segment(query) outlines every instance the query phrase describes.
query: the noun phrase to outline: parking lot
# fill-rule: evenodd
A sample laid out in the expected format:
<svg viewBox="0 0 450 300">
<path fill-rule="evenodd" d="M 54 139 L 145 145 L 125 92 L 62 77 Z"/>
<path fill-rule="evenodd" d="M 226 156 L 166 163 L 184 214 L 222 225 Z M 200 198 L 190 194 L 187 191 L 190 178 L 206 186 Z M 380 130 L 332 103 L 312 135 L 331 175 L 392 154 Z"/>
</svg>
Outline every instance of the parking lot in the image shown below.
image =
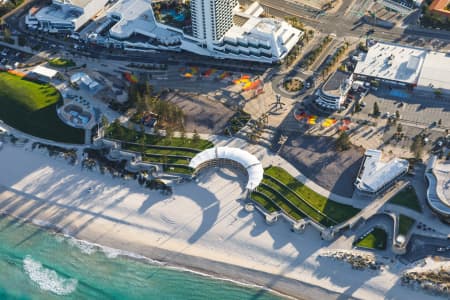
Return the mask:
<svg viewBox="0 0 450 300">
<path fill-rule="evenodd" d="M 395 114 L 397 110 L 400 114 L 400 120 L 422 127 L 435 127 L 441 123 L 440 127 L 445 128 L 450 128 L 450 99 L 446 98 L 437 98 L 433 93 L 425 94 L 421 94 L 417 92 L 410 92 L 405 89 L 392 90 L 386 89 L 379 89 L 378 91 L 369 93 L 363 100 L 365 105 L 359 114 L 367 115 L 372 114 L 374 102 L 378 102 L 381 118 Z"/>
<path fill-rule="evenodd" d="M 32 56 L 30 54 L 13 49 L 8 47 L 2 46 L 0 46 L 0 65 L 5 68 L 10 69 L 19 67 L 26 63 Z"/>
</svg>

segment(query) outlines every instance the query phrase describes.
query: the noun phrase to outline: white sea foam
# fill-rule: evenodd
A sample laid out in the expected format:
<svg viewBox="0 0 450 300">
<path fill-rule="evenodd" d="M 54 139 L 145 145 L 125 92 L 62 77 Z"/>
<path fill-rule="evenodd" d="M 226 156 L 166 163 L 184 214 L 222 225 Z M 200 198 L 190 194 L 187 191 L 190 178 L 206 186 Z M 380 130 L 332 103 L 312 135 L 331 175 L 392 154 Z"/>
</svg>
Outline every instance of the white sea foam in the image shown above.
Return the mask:
<svg viewBox="0 0 450 300">
<path fill-rule="evenodd" d="M 96 252 L 98 247 L 95 245 L 91 243 L 71 237 L 68 240 L 69 245 L 77 247 L 82 253 L 90 255 Z"/>
<path fill-rule="evenodd" d="M 27 255 L 23 261 L 24 270 L 27 274 L 31 280 L 38 284 L 39 288 L 43 290 L 49 291 L 55 294 L 60 295 L 68 295 L 75 291 L 78 283 L 77 279 L 67 279 L 59 275 L 56 271 L 48 269 L 42 266 L 42 264 L 38 261 L 33 260 L 31 256 Z"/>
<path fill-rule="evenodd" d="M 148 263 L 156 265 L 165 265 L 165 263 L 155 260 L 149 258 L 142 255 L 137 254 L 133 252 L 118 249 L 105 246 L 99 244 L 77 239 L 69 235 L 64 235 L 64 237 L 68 239 L 69 244 L 76 247 L 80 249 L 82 253 L 89 254 L 94 253 L 99 250 L 103 252 L 106 257 L 113 259 L 122 256 L 146 261 Z"/>
</svg>

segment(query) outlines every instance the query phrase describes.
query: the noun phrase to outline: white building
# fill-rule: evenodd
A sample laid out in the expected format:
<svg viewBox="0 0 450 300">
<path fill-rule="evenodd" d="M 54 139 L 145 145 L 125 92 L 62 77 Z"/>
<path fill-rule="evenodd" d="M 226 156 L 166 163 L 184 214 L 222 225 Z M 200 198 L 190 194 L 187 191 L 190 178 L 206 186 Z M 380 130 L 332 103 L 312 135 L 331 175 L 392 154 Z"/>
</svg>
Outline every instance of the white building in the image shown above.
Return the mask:
<svg viewBox="0 0 450 300">
<path fill-rule="evenodd" d="M 408 161 L 403 159 L 398 159 L 396 158 L 388 162 L 381 162 L 382 151 L 378 150 L 366 150 L 364 158 L 356 179 L 355 184 L 356 188 L 361 192 L 374 195 L 377 194 L 395 182 L 400 177 L 408 171 L 409 165 Z"/>
<path fill-rule="evenodd" d="M 369 51 L 363 55 L 360 61 L 358 62 L 354 72 L 356 79 L 371 80 L 377 80 L 395 86 L 404 86 L 421 91 L 425 91 L 432 92 L 436 90 L 440 90 L 444 94 L 450 95 L 450 57 L 448 53 L 432 51 L 426 49 L 388 43 L 382 42 L 377 42 L 373 46 L 369 47 Z"/>
<path fill-rule="evenodd" d="M 90 41 L 107 46 L 122 47 L 127 50 L 147 51 L 153 49 L 171 50 L 178 51 L 183 50 L 201 55 L 223 58 L 228 58 L 264 62 L 275 62 L 284 58 L 299 40 L 304 33 L 281 20 L 259 17 L 263 11 L 262 7 L 256 2 L 249 6 L 246 11 L 239 12 L 239 6 L 236 0 L 216 0 L 212 1 L 198 0 L 191 0 L 191 9 L 193 36 L 187 35 L 181 29 L 168 26 L 156 21 L 150 0 L 120 0 L 109 9 L 107 13 L 111 21 L 115 23 L 109 31 L 109 36 L 100 36 L 97 31 L 89 35 Z"/>
<path fill-rule="evenodd" d="M 30 9 L 25 20 L 27 27 L 53 33 L 63 32 L 70 33 L 78 30 L 98 13 L 108 2 L 108 0 L 52 0 L 52 4 L 41 8 L 34 7 Z"/>
<path fill-rule="evenodd" d="M 369 50 L 358 63 L 354 71 L 354 74 L 363 79 L 379 79 L 384 82 L 392 84 L 404 86 L 408 85 L 413 86 L 417 85 L 421 69 L 428 50 L 412 47 L 381 42 L 378 42 L 370 47 Z"/>
<path fill-rule="evenodd" d="M 190 5 L 191 9 L 192 27 L 194 37 L 207 43 L 209 48 L 213 42 L 218 42 L 233 25 L 233 10 L 237 8 L 238 4 L 237 0 L 191 0 Z"/>
<path fill-rule="evenodd" d="M 42 66 L 43 65 L 38 65 L 30 71 L 31 75 L 34 75 L 39 77 L 39 79 L 42 79 L 46 81 L 49 81 L 53 79 L 57 76 L 58 72 L 56 70 Z"/>
<path fill-rule="evenodd" d="M 339 71 L 335 71 L 327 80 L 320 89 L 318 89 L 316 93 L 317 97 L 314 101 L 320 108 L 326 111 L 333 111 L 340 110 L 345 101 L 347 95 L 352 85 L 353 79 L 353 75 L 345 72 Z"/>
</svg>

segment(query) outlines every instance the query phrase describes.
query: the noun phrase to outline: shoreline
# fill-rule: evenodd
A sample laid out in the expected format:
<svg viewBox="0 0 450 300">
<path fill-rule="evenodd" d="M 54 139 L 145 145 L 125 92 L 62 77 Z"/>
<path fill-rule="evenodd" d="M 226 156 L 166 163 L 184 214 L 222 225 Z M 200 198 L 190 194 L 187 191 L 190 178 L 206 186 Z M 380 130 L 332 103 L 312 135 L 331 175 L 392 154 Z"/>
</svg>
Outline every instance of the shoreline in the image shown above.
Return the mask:
<svg viewBox="0 0 450 300">
<path fill-rule="evenodd" d="M 69 238 L 72 238 L 82 243 L 86 243 L 105 253 L 111 250 L 115 252 L 114 256 L 121 256 L 148 264 L 182 272 L 186 272 L 216 280 L 230 282 L 245 287 L 256 289 L 260 289 L 286 299 L 296 299 L 300 300 L 319 299 L 336 299 L 343 296 L 348 297 L 345 299 L 358 299 L 347 295 L 342 295 L 318 286 L 314 286 L 294 279 L 286 278 L 279 278 L 282 282 L 270 288 L 265 285 L 271 281 L 272 274 L 267 273 L 242 267 L 184 254 L 154 247 L 149 251 L 140 251 L 142 245 L 136 244 L 131 248 L 140 252 L 131 251 L 127 249 L 116 248 L 114 243 L 120 243 L 120 241 L 113 241 L 111 245 L 99 244 L 68 233 L 57 225 L 49 223 L 43 224 L 47 221 L 39 220 L 27 219 L 10 214 L 0 209 L 0 218 L 11 218 L 16 222 L 25 223 L 46 231 Z M 302 285 L 301 289 L 312 289 L 313 294 L 307 296 L 307 298 L 303 295 L 298 296 L 298 291 L 299 285 Z M 165 261 L 168 255 L 177 258 L 170 261 Z M 144 252 L 152 253 L 156 257 L 148 257 Z M 215 269 L 206 268 L 201 266 L 210 266 Z M 236 274 L 241 274 L 242 277 L 237 277 Z"/>
<path fill-rule="evenodd" d="M 400 277 L 404 265 L 393 263 L 380 272 L 354 270 L 347 263 L 329 259 L 319 259 L 321 251 L 334 249 L 333 243 L 321 240 L 318 231 L 309 226 L 302 234 L 292 232 L 288 223 L 281 220 L 269 226 L 259 212 L 246 212 L 242 204 L 245 181 L 239 174 L 227 169 L 213 169 L 206 171 L 194 182 L 173 185 L 174 194 L 170 196 L 142 187 L 136 182 L 99 174 L 94 171 L 82 170 L 79 165 L 69 165 L 66 161 L 53 158 L 37 150 L 32 151 L 6 144 L 0 152 L 0 163 L 6 172 L 0 172 L 0 213 L 48 229 L 68 235 L 82 241 L 143 256 L 163 263 L 167 266 L 182 269 L 244 284 L 256 285 L 289 296 L 302 299 L 337 299 L 343 297 L 357 299 L 398 299 L 404 297 L 423 300 L 433 298 L 423 293 L 401 286 Z"/>
</svg>

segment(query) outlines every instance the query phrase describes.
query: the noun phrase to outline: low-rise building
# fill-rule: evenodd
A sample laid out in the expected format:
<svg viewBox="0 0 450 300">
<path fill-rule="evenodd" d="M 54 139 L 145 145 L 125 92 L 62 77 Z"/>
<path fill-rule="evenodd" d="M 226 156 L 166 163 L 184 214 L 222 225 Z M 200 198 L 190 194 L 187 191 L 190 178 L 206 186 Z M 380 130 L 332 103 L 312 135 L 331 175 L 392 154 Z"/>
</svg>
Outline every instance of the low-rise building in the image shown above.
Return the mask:
<svg viewBox="0 0 450 300">
<path fill-rule="evenodd" d="M 355 182 L 355 186 L 359 192 L 361 192 L 365 194 L 376 195 L 390 186 L 399 178 L 403 175 L 407 173 L 409 166 L 408 160 L 396 158 L 387 162 L 382 162 L 381 158 L 383 153 L 379 150 L 374 150 L 368 149 L 365 153 L 362 164 L 359 171 Z"/>
<path fill-rule="evenodd" d="M 448 0 L 435 0 L 430 4 L 429 9 L 429 11 L 434 14 L 439 16 L 445 19 L 450 17 L 450 1 Z"/>
<path fill-rule="evenodd" d="M 406 87 L 412 90 L 427 91 L 434 92 L 439 90 L 441 94 L 450 95 L 450 57 L 448 53 L 432 51 L 427 49 L 389 43 L 383 42 L 377 42 L 368 48 L 368 52 L 361 56 L 355 68 L 354 73 L 355 79 L 369 81 L 376 80 L 394 87 Z"/>
<path fill-rule="evenodd" d="M 26 25 L 31 28 L 53 33 L 71 33 L 78 30 L 97 14 L 108 2 L 108 0 L 53 0 L 50 5 L 43 7 L 34 7 L 30 9 L 25 19 Z"/>
<path fill-rule="evenodd" d="M 352 85 L 353 79 L 353 75 L 346 72 L 343 72 L 338 70 L 330 76 L 320 89 L 318 89 L 316 93 L 317 97 L 314 101 L 320 108 L 326 111 L 333 111 L 340 110 L 345 101 L 347 95 Z"/>
</svg>

